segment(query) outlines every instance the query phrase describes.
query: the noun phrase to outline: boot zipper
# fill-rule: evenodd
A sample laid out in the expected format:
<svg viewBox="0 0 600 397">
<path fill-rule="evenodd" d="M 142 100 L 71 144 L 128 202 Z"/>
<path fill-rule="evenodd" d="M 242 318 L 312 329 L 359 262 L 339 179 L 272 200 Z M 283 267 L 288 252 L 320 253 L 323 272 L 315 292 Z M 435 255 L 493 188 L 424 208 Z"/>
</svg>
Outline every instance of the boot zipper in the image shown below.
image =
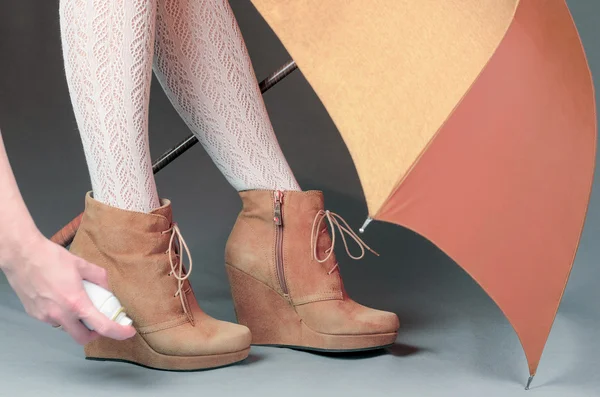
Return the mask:
<svg viewBox="0 0 600 397">
<path fill-rule="evenodd" d="M 276 266 L 278 281 L 283 292 L 287 297 L 288 293 L 288 289 L 285 280 L 283 257 L 283 221 L 282 214 L 283 196 L 283 192 L 279 191 L 274 191 L 274 221 L 276 229 L 275 235 L 275 248 Z"/>
</svg>

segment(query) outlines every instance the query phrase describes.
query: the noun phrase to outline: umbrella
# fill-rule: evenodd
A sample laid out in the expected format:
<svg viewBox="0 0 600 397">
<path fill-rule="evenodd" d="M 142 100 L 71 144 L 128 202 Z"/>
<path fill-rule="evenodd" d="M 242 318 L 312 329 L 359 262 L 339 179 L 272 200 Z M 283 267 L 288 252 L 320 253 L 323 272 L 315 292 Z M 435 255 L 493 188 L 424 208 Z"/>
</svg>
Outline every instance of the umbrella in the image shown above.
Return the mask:
<svg viewBox="0 0 600 397">
<path fill-rule="evenodd" d="M 529 364 L 528 388 L 535 374 L 569 276 L 582 231 L 590 195 L 595 161 L 596 133 L 595 102 L 591 76 L 578 33 L 564 0 L 353 0 L 336 1 L 251 0 L 280 39 L 330 114 L 351 154 L 364 191 L 370 219 L 400 224 L 428 238 L 473 277 L 497 304 L 517 332 Z"/>
</svg>

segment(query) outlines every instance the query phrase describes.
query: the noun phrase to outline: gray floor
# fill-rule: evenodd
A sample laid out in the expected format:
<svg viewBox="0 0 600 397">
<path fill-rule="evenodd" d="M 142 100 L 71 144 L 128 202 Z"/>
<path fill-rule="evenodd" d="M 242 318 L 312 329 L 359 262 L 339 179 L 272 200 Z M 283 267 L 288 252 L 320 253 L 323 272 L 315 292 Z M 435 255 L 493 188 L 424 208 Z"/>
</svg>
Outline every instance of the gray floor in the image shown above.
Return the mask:
<svg viewBox="0 0 600 397">
<path fill-rule="evenodd" d="M 341 260 L 348 292 L 365 304 L 397 312 L 404 324 L 396 345 L 386 353 L 335 357 L 278 349 L 256 348 L 244 364 L 214 371 L 181 374 L 151 371 L 123 364 L 92 363 L 82 359 L 82 349 L 61 333 L 28 318 L 4 279 L 0 276 L 0 396 L 103 396 L 111 394 L 155 396 L 242 395 L 253 396 L 355 396 L 392 394 L 407 396 L 476 396 L 501 397 L 522 395 L 527 373 L 525 358 L 515 334 L 496 306 L 464 272 L 427 241 L 399 227 L 374 223 L 366 233 L 366 240 L 383 255 L 360 262 Z M 48 236 L 82 209 L 83 194 L 90 186 L 62 71 L 56 0 L 0 1 L 0 125 L 22 192 L 40 228 Z M 156 176 L 160 194 L 174 200 L 176 216 L 195 257 L 192 283 L 205 310 L 219 318 L 234 320 L 222 260 L 224 243 L 240 205 L 236 195 L 200 148 L 195 148 Z M 598 261 L 600 254 L 600 200 L 596 183 L 583 240 L 568 287 L 530 396 L 600 396 L 599 355 L 600 297 Z M 266 101 L 284 151 L 304 188 L 324 189 L 330 208 L 345 216 L 353 226 L 359 226 L 365 215 L 364 201 L 349 154 L 324 109 L 298 72 L 265 95 Z M 232 1 L 260 79 L 287 60 L 286 53 L 248 2 Z M 155 157 L 189 133 L 155 83 L 152 92 L 150 124 L 152 152 Z M 600 4 L 595 0 L 570 0 L 594 74 L 600 73 Z"/>
</svg>

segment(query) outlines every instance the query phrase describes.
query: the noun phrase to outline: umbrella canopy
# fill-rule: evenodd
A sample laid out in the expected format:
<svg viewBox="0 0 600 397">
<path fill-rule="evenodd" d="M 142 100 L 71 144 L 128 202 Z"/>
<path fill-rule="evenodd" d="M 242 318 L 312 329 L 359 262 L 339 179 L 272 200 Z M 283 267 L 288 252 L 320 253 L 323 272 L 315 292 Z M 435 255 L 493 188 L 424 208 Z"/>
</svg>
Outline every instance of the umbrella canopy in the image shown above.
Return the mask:
<svg viewBox="0 0 600 397">
<path fill-rule="evenodd" d="M 530 375 L 534 375 L 564 291 L 578 245 L 589 200 L 595 160 L 596 134 L 595 101 L 591 76 L 579 37 L 564 0 L 409 0 L 335 1 L 251 0 L 276 33 L 327 109 L 350 151 L 364 191 L 370 218 L 400 224 L 428 238 L 470 274 L 499 306 L 517 332 L 529 362 Z"/>
</svg>

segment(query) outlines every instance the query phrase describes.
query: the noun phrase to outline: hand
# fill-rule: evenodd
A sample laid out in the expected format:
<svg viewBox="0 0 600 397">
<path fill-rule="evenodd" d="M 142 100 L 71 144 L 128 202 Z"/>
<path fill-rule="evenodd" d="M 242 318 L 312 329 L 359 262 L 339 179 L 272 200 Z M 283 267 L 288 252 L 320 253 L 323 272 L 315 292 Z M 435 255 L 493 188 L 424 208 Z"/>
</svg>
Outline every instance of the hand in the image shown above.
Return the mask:
<svg viewBox="0 0 600 397">
<path fill-rule="evenodd" d="M 29 315 L 39 320 L 55 326 L 60 325 L 78 344 L 85 344 L 97 339 L 100 335 L 119 340 L 127 339 L 135 335 L 135 329 L 131 326 L 122 326 L 111 320 L 97 310 L 85 292 L 82 281 L 84 279 L 108 289 L 106 270 L 76 256 L 45 238 L 41 234 L 30 239 L 29 244 L 22 244 L 27 248 L 18 250 L 3 269 L 10 284 L 17 294 Z M 91 331 L 79 321 L 84 320 L 96 331 Z"/>
</svg>

